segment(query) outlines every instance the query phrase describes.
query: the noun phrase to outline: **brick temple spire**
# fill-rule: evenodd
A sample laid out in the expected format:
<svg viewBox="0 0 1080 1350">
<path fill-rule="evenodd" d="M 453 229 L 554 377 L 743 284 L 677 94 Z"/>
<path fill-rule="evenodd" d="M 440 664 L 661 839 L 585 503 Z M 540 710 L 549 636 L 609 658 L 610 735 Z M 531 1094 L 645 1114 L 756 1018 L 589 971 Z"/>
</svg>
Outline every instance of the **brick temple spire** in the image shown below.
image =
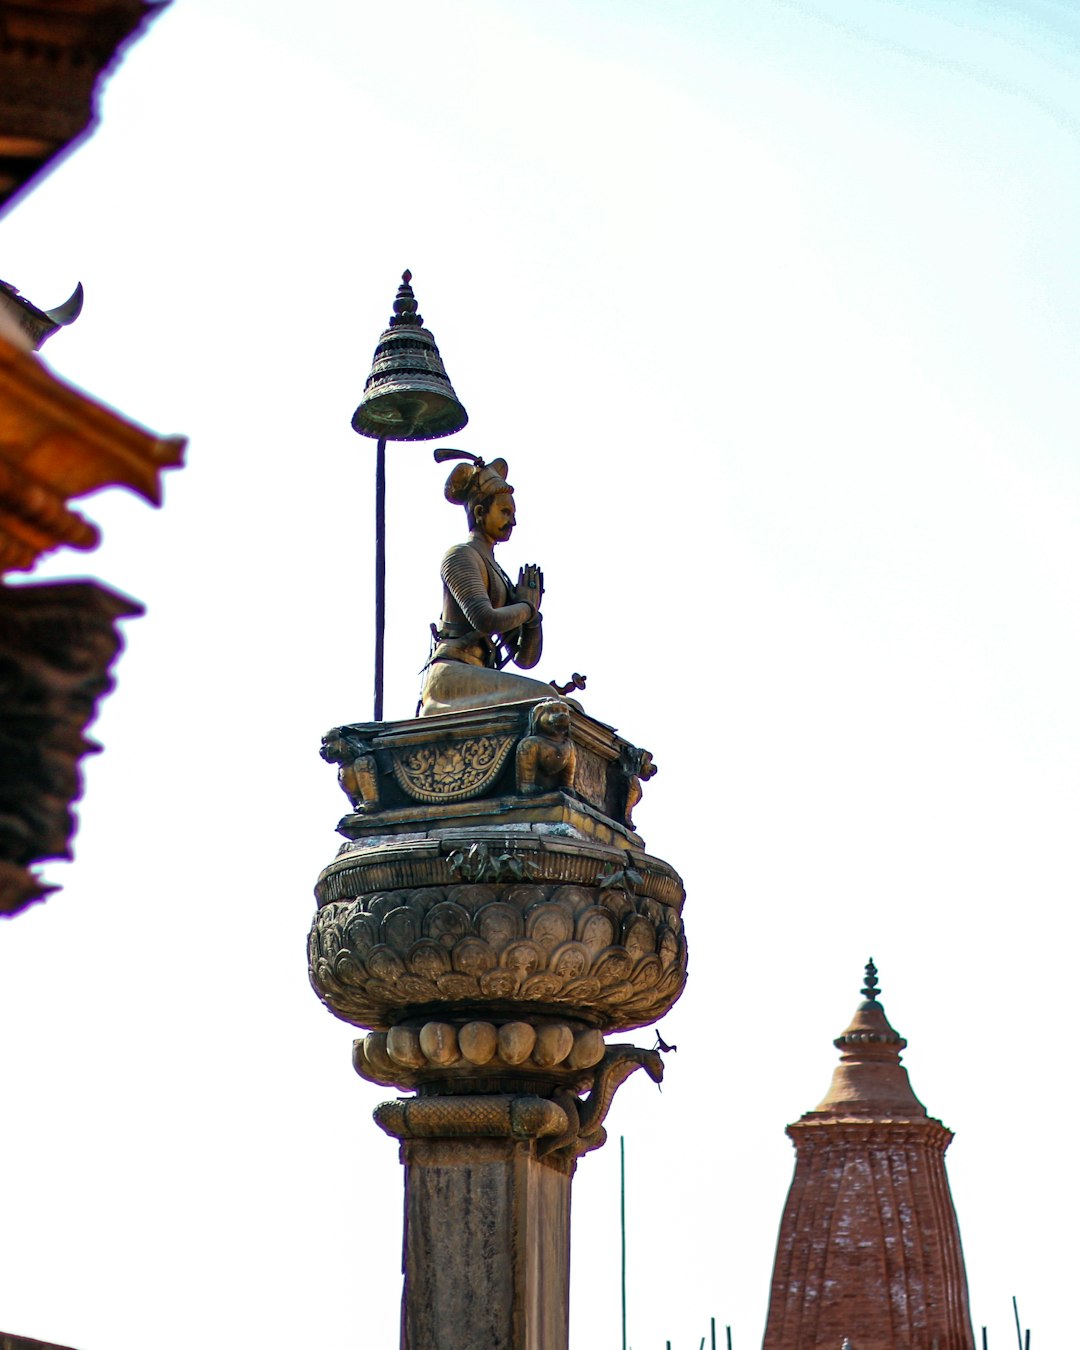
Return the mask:
<svg viewBox="0 0 1080 1350">
<path fill-rule="evenodd" d="M 787 1129 L 796 1149 L 795 1173 L 780 1227 L 763 1350 L 836 1350 L 848 1337 L 855 1350 L 974 1350 L 959 1230 L 945 1172 L 944 1153 L 953 1136 L 916 1098 L 899 1056 L 908 1043 L 892 1028 L 879 1001 L 876 966 L 868 962 L 862 999 L 848 1028 L 833 1042 L 842 1053 L 825 1100 Z"/>
</svg>

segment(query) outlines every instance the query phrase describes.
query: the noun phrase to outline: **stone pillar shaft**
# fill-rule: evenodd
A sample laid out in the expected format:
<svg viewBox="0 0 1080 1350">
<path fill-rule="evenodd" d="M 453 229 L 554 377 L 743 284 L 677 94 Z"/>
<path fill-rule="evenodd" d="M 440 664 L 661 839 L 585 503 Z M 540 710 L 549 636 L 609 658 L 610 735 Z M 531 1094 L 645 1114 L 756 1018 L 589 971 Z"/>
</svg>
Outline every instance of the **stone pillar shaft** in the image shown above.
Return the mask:
<svg viewBox="0 0 1080 1350">
<path fill-rule="evenodd" d="M 538 1159 L 532 1140 L 434 1138 L 405 1140 L 401 1152 L 406 1171 L 401 1350 L 568 1350 L 570 1170 Z"/>
</svg>

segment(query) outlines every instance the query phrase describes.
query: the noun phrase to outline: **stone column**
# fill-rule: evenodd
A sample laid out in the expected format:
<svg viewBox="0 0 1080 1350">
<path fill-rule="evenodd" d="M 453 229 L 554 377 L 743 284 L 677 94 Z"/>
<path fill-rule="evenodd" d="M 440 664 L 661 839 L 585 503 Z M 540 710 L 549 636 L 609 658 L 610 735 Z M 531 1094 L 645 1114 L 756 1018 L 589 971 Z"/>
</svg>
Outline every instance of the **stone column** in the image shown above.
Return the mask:
<svg viewBox="0 0 1080 1350">
<path fill-rule="evenodd" d="M 406 1176 L 402 1350 L 568 1350 L 570 1187 L 579 1156 L 605 1143 L 604 1120 L 619 1085 L 640 1067 L 658 1082 L 664 1069 L 657 1051 L 605 1042 L 605 1032 L 644 1026 L 667 1011 L 682 991 L 686 973 L 682 882 L 667 864 L 647 854 L 629 819 L 645 757 L 607 727 L 573 712 L 574 788 L 569 790 L 514 776 L 512 751 L 529 730 L 528 704 L 416 720 L 336 729 L 326 740 L 358 807 L 339 827 L 350 840 L 320 878 L 310 945 L 311 982 L 331 1012 L 371 1031 L 354 1045 L 354 1067 L 367 1080 L 416 1093 L 378 1106 L 374 1120 L 399 1143 Z"/>
<path fill-rule="evenodd" d="M 402 1345 L 411 1350 L 474 1350 L 478 1344 L 496 1350 L 566 1350 L 569 1302 L 569 1235 L 572 1165 L 561 1159 L 537 1157 L 537 1137 L 416 1137 L 405 1134 L 401 1149 L 405 1172 L 404 1289 L 402 1303 Z M 440 1102 L 445 1128 L 467 1128 L 472 1108 L 468 1098 Z M 519 1128 L 543 1129 L 548 1123 L 538 1111 L 532 1121 L 519 1123 Z"/>
</svg>

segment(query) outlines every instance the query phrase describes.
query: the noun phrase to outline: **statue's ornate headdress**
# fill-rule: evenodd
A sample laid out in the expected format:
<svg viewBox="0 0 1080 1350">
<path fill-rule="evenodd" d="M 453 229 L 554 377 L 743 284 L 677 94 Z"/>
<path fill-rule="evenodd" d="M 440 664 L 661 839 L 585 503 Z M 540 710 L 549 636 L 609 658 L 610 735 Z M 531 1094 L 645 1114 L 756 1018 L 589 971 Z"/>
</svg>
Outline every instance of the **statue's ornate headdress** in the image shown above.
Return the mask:
<svg viewBox="0 0 1080 1350">
<path fill-rule="evenodd" d="M 456 465 L 447 479 L 444 491 L 447 500 L 456 505 L 462 505 L 469 509 L 475 503 L 503 492 L 513 493 L 513 488 L 506 480 L 508 465 L 505 459 L 497 458 L 487 464 L 483 459 L 468 452 L 441 446 L 433 452 L 435 460 L 440 463 L 453 459 L 467 461 Z"/>
</svg>

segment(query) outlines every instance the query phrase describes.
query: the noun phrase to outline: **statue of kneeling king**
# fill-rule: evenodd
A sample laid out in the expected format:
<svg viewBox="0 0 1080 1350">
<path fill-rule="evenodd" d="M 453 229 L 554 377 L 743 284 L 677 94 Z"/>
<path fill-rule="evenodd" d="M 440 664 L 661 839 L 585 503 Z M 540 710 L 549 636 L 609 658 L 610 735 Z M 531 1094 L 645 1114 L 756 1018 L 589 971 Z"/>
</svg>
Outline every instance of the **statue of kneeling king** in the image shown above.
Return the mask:
<svg viewBox="0 0 1080 1350">
<path fill-rule="evenodd" d="M 516 523 L 513 489 L 506 480 L 508 462 L 498 457 L 489 464 L 467 452 L 444 449 L 435 452 L 437 460 L 460 459 L 446 481 L 445 494 L 449 502 L 464 506 L 470 526 L 469 539 L 450 548 L 442 561 L 443 604 L 439 627 L 433 626 L 434 648 L 424 673 L 420 717 L 466 709 L 552 697 L 552 685 L 503 669 L 511 662 L 522 670 L 536 666 L 542 653 L 542 571 L 533 564 L 522 567 L 514 584 L 495 559 L 494 547 L 508 540 Z"/>
</svg>

